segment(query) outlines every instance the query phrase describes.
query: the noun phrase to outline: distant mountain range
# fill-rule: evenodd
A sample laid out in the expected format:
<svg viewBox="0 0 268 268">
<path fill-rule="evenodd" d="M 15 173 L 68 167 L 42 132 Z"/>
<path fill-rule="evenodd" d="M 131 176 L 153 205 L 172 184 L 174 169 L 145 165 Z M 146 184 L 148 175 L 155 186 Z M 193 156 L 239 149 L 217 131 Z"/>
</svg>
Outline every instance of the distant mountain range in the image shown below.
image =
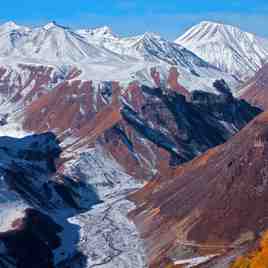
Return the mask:
<svg viewBox="0 0 268 268">
<path fill-rule="evenodd" d="M 76 30 L 51 22 L 44 26 L 33 28 L 18 25 L 13 22 L 8 22 L 0 26 L 0 65 L 15 65 L 20 63 L 48 65 L 66 69 L 75 66 L 81 70 L 81 79 L 98 81 L 117 80 L 124 84 L 133 81 L 138 81 L 146 85 L 155 86 L 154 80 L 151 76 L 151 68 L 156 68 L 160 75 L 162 83 L 166 83 L 170 67 L 174 66 L 178 69 L 180 82 L 190 91 L 197 89 L 208 91 L 213 91 L 212 83 L 216 79 L 225 79 L 234 91 L 241 83 L 254 75 L 265 63 L 268 55 L 268 40 L 243 31 L 232 26 L 209 22 L 202 22 L 192 28 L 174 42 L 167 41 L 155 33 L 146 33 L 140 36 L 128 37 L 121 37 L 113 33 L 111 29 L 106 26 L 94 29 L 82 29 Z"/>
<path fill-rule="evenodd" d="M 47 65 L 62 69 L 67 69 L 73 66 L 81 70 L 80 78 L 85 80 L 102 81 L 117 80 L 124 84 L 134 81 L 138 81 L 149 86 L 155 86 L 155 82 L 151 75 L 152 69 L 157 70 L 160 77 L 161 83 L 166 84 L 169 74 L 170 68 L 175 66 L 178 70 L 180 82 L 190 91 L 198 89 L 209 91 L 214 91 L 212 84 L 217 79 L 225 79 L 233 89 L 239 84 L 237 79 L 197 56 L 186 48 L 173 42 L 168 41 L 153 33 L 146 33 L 137 37 L 122 38 L 114 35 L 108 27 L 93 29 L 85 29 L 75 30 L 56 24 L 58 23 L 52 22 L 42 27 L 32 28 L 17 25 L 13 22 L 9 22 L 0 26 L 0 64 L 4 65 L 29 64 L 48 66 Z"/>
</svg>

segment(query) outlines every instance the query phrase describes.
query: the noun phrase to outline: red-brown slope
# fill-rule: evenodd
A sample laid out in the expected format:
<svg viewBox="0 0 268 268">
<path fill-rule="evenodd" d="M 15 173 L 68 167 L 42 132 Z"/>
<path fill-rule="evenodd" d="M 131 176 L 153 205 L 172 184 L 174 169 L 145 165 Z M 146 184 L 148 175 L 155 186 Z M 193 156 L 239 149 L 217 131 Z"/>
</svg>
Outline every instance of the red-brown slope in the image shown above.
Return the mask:
<svg viewBox="0 0 268 268">
<path fill-rule="evenodd" d="M 156 181 L 151 182 L 143 189 L 132 196 L 139 207 L 131 215 L 145 239 L 149 257 L 152 267 L 162 267 L 159 263 L 182 245 L 191 246 L 195 245 L 198 249 L 211 248 L 214 253 L 220 253 L 223 249 L 227 251 L 237 247 L 239 243 L 257 235 L 267 227 L 268 223 L 268 134 L 268 112 L 262 114 L 226 143 L 211 150 L 190 162 L 164 174 Z"/>
<path fill-rule="evenodd" d="M 268 64 L 266 64 L 260 69 L 252 79 L 248 82 L 246 86 L 242 89 L 243 93 L 240 98 L 242 98 L 249 102 L 253 105 L 255 105 L 263 109 L 263 110 L 267 110 L 268 108 Z"/>
</svg>

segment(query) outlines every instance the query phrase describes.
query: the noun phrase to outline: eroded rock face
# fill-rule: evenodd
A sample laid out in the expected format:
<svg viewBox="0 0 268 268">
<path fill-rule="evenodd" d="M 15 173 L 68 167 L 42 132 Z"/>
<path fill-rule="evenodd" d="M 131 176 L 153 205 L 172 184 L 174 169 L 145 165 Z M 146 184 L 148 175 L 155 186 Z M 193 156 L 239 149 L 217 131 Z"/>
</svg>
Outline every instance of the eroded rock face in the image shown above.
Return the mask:
<svg viewBox="0 0 268 268">
<path fill-rule="evenodd" d="M 153 267 L 163 267 L 167 257 L 176 257 L 176 250 L 183 251 L 183 247 L 192 250 L 192 255 L 213 254 L 220 254 L 219 258 L 223 253 L 234 252 L 230 255 L 241 254 L 242 249 L 253 243 L 255 238 L 267 228 L 267 185 L 268 120 L 268 116 L 266 112 L 259 116 L 239 133 L 224 144 L 208 151 L 204 154 L 190 162 L 176 168 L 166 176 L 163 174 L 155 181 L 150 182 L 146 187 L 132 196 L 132 200 L 137 202 L 138 208 L 131 214 L 147 243 L 147 252 Z"/>
</svg>

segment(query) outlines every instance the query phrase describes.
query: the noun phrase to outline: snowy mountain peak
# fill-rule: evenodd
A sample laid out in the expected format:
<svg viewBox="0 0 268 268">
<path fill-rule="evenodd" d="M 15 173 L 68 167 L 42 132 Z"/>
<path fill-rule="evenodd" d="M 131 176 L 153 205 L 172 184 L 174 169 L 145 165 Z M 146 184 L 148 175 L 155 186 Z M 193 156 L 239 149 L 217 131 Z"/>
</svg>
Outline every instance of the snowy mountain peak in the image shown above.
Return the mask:
<svg viewBox="0 0 268 268">
<path fill-rule="evenodd" d="M 0 33 L 6 33 L 11 32 L 17 30 L 21 30 L 23 29 L 28 30 L 28 28 L 26 27 L 17 25 L 14 21 L 9 21 L 1 25 L 0 26 Z"/>
<path fill-rule="evenodd" d="M 56 23 L 58 22 L 55 21 L 51 21 L 53 22 L 50 22 L 43 27 L 43 29 L 48 30 L 55 28 L 68 29 L 68 27 L 62 26 Z"/>
<path fill-rule="evenodd" d="M 84 37 L 88 42 L 93 43 L 100 43 L 107 39 L 110 40 L 110 39 L 112 40 L 118 37 L 112 33 L 114 32 L 112 30 L 109 26 L 102 26 L 104 27 L 100 27 L 92 29 L 80 29 L 76 31 L 76 33 Z"/>
<path fill-rule="evenodd" d="M 211 42 L 212 40 L 216 41 L 220 41 L 224 42 L 228 44 L 231 43 L 231 44 L 235 42 L 235 38 L 244 39 L 250 37 L 252 38 L 255 35 L 245 32 L 244 32 L 240 29 L 236 27 L 230 25 L 226 25 L 221 23 L 208 21 L 203 21 L 198 24 L 194 26 L 183 35 L 176 40 L 177 43 L 184 43 L 189 42 L 193 39 L 197 41 L 199 41 L 198 45 L 200 45 L 200 42 L 205 43 L 207 42 Z"/>
<path fill-rule="evenodd" d="M 248 78 L 261 68 L 263 64 L 268 58 L 268 41 L 253 34 L 243 31 L 236 27 L 215 22 L 203 21 L 190 29 L 175 41 L 177 43 L 189 49 L 200 57 L 221 69 L 230 73 L 238 78 L 243 80 Z"/>
<path fill-rule="evenodd" d="M 1 27 L 8 28 L 12 28 L 13 29 L 21 27 L 19 26 L 13 21 L 9 21 L 1 25 Z"/>
<path fill-rule="evenodd" d="M 108 26 L 104 26 L 102 27 L 96 28 L 92 31 L 96 31 L 94 32 L 98 33 L 105 35 L 108 35 L 113 34 L 112 29 Z"/>
<path fill-rule="evenodd" d="M 222 26 L 229 26 L 231 25 L 227 25 L 219 22 L 211 21 L 202 21 L 198 24 L 203 26 L 207 25 Z"/>
<path fill-rule="evenodd" d="M 161 38 L 160 35 L 152 32 L 146 32 L 141 36 L 151 38 L 155 38 L 160 39 Z"/>
</svg>

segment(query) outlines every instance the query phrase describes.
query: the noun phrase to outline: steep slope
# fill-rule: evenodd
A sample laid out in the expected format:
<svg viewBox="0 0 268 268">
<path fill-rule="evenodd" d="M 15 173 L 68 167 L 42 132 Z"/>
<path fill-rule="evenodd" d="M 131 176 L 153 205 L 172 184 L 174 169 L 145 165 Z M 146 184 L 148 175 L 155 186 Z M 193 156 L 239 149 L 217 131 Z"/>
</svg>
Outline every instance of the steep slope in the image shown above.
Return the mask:
<svg viewBox="0 0 268 268">
<path fill-rule="evenodd" d="M 268 56 L 268 40 L 247 32 L 244 32 L 238 28 L 228 25 L 212 22 L 204 21 L 188 30 L 185 34 L 178 38 L 175 42 L 187 48 L 195 53 L 200 57 L 224 71 L 225 71 L 235 76 L 239 79 L 244 80 L 254 75 L 263 65 L 266 61 Z"/>
<path fill-rule="evenodd" d="M 256 74 L 253 78 L 248 81 L 244 87 L 239 90 L 239 96 L 249 102 L 263 109 L 263 110 L 267 110 L 268 108 L 268 66 L 266 63 Z"/>
<path fill-rule="evenodd" d="M 64 152 L 59 160 L 61 149 L 55 135 L 51 133 L 30 136 L 20 139 L 5 137 L 0 137 L 0 183 L 1 187 L 0 194 L 0 266 L 11 268 L 42 268 L 75 267 L 84 268 L 103 265 L 107 267 L 144 267 L 145 263 L 142 243 L 134 225 L 127 218 L 128 211 L 134 208 L 133 204 L 125 199 L 126 194 L 133 191 L 142 186 L 124 172 L 108 153 L 103 151 L 101 147 L 80 149 L 79 151 L 72 151 L 73 159 L 69 162 L 65 157 Z"/>
<path fill-rule="evenodd" d="M 172 259 L 178 263 L 182 260 L 202 256 L 218 256 L 208 267 L 220 267 L 221 263 L 227 265 L 235 256 L 239 255 L 250 246 L 254 245 L 256 239 L 267 227 L 267 169 L 268 135 L 268 115 L 266 111 L 259 116 L 226 143 L 209 151 L 190 162 L 166 173 L 148 184 L 143 189 L 132 196 L 139 206 L 137 210 L 133 212 L 132 216 L 146 240 L 147 251 L 152 267 L 163 267 L 159 264 Z"/>
<path fill-rule="evenodd" d="M 62 245 L 52 250 L 55 264 L 61 267 L 89 267 L 102 264 L 108 267 L 147 267 L 143 244 L 135 227 L 127 218 L 128 211 L 135 208 L 133 204 L 125 199 L 128 194 L 142 187 L 141 181 L 148 180 L 157 174 L 173 169 L 177 165 L 190 159 L 211 147 L 223 142 L 240 129 L 260 111 L 244 102 L 235 99 L 224 81 L 219 81 L 214 84 L 217 95 L 200 91 L 191 93 L 187 99 L 175 89 L 141 87 L 135 83 L 126 88 L 120 88 L 119 84 L 107 82 L 98 87 L 87 81 L 82 81 L 70 78 L 75 76 L 76 72 L 66 73 L 64 77 L 53 74 L 53 69 L 29 69 L 25 68 L 24 82 L 18 88 L 11 86 L 6 92 L 2 92 L 4 103 L 2 111 L 9 107 L 9 112 L 0 129 L 8 127 L 10 123 L 14 122 L 25 131 L 36 132 L 52 131 L 57 134 L 63 151 L 57 166 L 57 175 L 49 180 L 50 187 L 57 189 L 60 195 L 56 193 L 49 203 L 61 211 L 51 211 L 47 214 L 63 229 L 55 234 L 62 240 Z M 42 190 L 42 183 L 38 187 L 30 188 L 31 192 L 38 192 L 39 200 L 46 203 L 49 194 Z M 25 94 L 23 84 L 30 78 L 35 80 L 38 76 L 37 84 Z M 7 93 L 14 95 L 21 93 L 21 98 L 6 98 Z M 41 181 L 30 173 L 29 181 Z M 91 208 L 93 200 L 103 202 Z M 27 234 L 32 234 L 31 228 L 25 230 Z M 29 162 L 33 170 L 39 168 Z M 58 188 L 58 181 L 61 187 L 67 186 L 67 194 L 65 188 Z M 35 204 L 34 208 L 40 211 L 40 206 Z M 40 154 L 38 145 L 36 155 Z M 50 77 L 59 78 L 53 81 Z M 42 205 L 42 211 L 47 209 Z M 59 217 L 63 212 L 65 217 Z M 71 226 L 65 223 L 67 219 Z"/>
</svg>

